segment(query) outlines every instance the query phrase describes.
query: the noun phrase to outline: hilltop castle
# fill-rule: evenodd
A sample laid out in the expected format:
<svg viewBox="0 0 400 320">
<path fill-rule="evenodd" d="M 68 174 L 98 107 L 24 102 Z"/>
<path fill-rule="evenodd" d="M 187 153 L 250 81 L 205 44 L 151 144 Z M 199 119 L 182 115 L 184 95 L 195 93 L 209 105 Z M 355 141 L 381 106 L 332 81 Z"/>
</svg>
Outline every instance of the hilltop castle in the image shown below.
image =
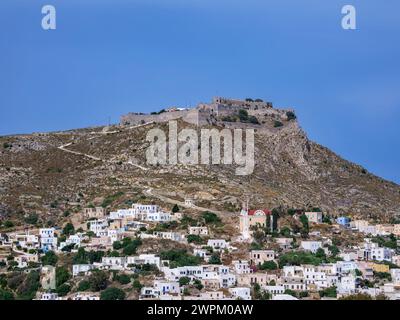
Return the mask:
<svg viewBox="0 0 400 320">
<path fill-rule="evenodd" d="M 270 116 L 285 120 L 286 114 L 288 110 L 282 110 L 274 109 L 271 102 L 265 102 L 260 99 L 252 100 L 254 99 L 238 100 L 219 97 L 214 97 L 211 103 L 200 103 L 194 108 L 175 108 L 164 109 L 159 112 L 150 114 L 134 113 L 129 113 L 121 117 L 121 125 L 137 125 L 149 122 L 165 122 L 181 118 L 184 121 L 192 124 L 199 125 L 215 124 L 219 122 L 223 122 L 236 123 L 232 117 L 237 116 L 240 110 L 245 110 L 248 115 L 256 119 L 266 116 Z M 259 123 L 254 120 L 253 125 Z"/>
</svg>

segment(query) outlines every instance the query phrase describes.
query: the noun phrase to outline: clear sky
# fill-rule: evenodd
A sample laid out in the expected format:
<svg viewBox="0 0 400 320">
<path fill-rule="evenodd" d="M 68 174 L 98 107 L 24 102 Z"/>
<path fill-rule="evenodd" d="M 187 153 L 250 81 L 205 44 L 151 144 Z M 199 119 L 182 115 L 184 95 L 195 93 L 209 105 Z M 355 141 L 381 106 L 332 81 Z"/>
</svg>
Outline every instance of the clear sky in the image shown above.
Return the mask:
<svg viewBox="0 0 400 320">
<path fill-rule="evenodd" d="M 112 122 L 117 123 L 120 115 L 131 111 L 149 112 L 173 105 L 186 106 L 208 101 L 215 95 L 237 98 L 253 97 L 271 101 L 278 107 L 294 107 L 301 124 L 311 139 L 330 148 L 348 160 L 361 164 L 374 173 L 390 180 L 400 183 L 400 2 L 396 0 L 261 0 L 5 0 L 0 0 L 0 135 L 66 129 L 106 124 L 110 116 Z M 57 30 L 45 32 L 41 27 L 41 7 L 48 3 L 57 8 Z M 341 7 L 346 4 L 353 4 L 357 10 L 357 30 L 342 30 L 341 25 Z"/>
</svg>

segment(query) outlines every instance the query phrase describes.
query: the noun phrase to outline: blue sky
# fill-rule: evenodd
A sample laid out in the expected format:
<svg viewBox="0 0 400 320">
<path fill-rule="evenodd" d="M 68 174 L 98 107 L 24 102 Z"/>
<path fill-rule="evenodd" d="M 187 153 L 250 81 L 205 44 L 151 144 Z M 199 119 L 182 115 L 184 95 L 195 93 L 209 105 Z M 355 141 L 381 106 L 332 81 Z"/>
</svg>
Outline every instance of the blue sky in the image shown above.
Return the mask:
<svg viewBox="0 0 400 320">
<path fill-rule="evenodd" d="M 315 0 L 200 0 L 0 0 L 0 135 L 66 129 L 106 124 L 109 118 L 116 124 L 120 115 L 132 111 L 147 112 L 174 105 L 185 106 L 208 101 L 215 95 L 238 98 L 257 97 L 273 102 L 277 106 L 295 108 L 301 124 L 311 139 L 330 148 L 348 160 L 361 164 L 371 172 L 393 181 L 400 182 L 400 60 L 400 20 L 398 16 L 400 4 L 398 0 L 327 1 Z M 57 31 L 44 31 L 41 27 L 41 7 L 47 4 L 53 4 L 57 10 Z M 346 31 L 341 28 L 341 7 L 346 4 L 353 4 L 357 10 L 357 31 Z"/>
</svg>

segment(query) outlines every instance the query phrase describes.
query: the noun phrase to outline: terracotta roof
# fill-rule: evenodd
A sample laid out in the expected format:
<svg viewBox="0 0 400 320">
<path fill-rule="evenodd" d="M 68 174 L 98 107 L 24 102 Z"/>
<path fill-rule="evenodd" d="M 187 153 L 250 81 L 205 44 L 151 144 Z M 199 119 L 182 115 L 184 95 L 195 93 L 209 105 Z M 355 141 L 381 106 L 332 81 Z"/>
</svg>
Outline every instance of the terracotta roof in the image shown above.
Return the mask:
<svg viewBox="0 0 400 320">
<path fill-rule="evenodd" d="M 260 215 L 270 215 L 271 213 L 271 211 L 267 209 L 258 209 L 254 210 L 248 210 L 248 215 L 255 215 L 257 213 L 258 215 L 262 214 Z"/>
</svg>

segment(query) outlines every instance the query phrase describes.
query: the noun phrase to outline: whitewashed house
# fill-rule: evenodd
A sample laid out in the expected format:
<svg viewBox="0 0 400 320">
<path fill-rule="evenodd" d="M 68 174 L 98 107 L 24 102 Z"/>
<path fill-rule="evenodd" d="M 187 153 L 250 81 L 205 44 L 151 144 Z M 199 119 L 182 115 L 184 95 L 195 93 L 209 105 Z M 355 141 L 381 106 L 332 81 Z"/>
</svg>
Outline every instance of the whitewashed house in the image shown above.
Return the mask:
<svg viewBox="0 0 400 320">
<path fill-rule="evenodd" d="M 204 236 L 208 235 L 208 228 L 206 227 L 199 227 L 193 226 L 195 227 L 189 227 L 188 233 L 191 235 L 200 235 L 198 236 L 204 235 Z"/>
<path fill-rule="evenodd" d="M 260 265 L 267 261 L 273 261 L 275 258 L 275 254 L 274 250 L 252 250 L 250 253 L 250 258 L 251 264 L 258 265 Z"/>
<path fill-rule="evenodd" d="M 341 277 L 340 281 L 337 286 L 337 290 L 338 294 L 343 295 L 347 295 L 354 294 L 356 290 L 356 279 L 354 275 L 350 274 L 349 275 Z"/>
<path fill-rule="evenodd" d="M 207 241 L 207 246 L 211 247 L 215 250 L 223 249 L 228 248 L 229 245 L 228 244 L 224 239 L 211 239 Z"/>
<path fill-rule="evenodd" d="M 312 253 L 316 253 L 316 251 L 320 248 L 322 248 L 322 242 L 320 241 L 301 241 L 301 243 L 300 247 L 305 250 L 307 251 L 311 251 Z"/>
<path fill-rule="evenodd" d="M 231 295 L 233 299 L 247 300 L 251 300 L 250 288 L 248 287 L 235 287 L 233 288 L 229 288 L 228 290 Z"/>
<path fill-rule="evenodd" d="M 98 219 L 100 220 L 93 220 L 89 221 L 89 230 L 96 234 L 96 236 L 100 237 L 103 236 L 107 236 L 107 232 L 108 224 L 107 220 L 103 219 Z"/>
<path fill-rule="evenodd" d="M 125 267 L 127 259 L 126 257 L 103 257 L 102 260 L 101 264 L 103 268 L 109 269 L 112 270 L 123 270 Z"/>
<path fill-rule="evenodd" d="M 72 267 L 73 272 L 73 276 L 77 276 L 82 274 L 83 275 L 87 275 L 93 268 L 94 270 L 94 266 L 90 264 L 74 264 Z"/>
<path fill-rule="evenodd" d="M 245 260 L 233 260 L 232 263 L 234 268 L 234 272 L 237 274 L 251 273 L 252 271 L 250 268 L 250 266 L 249 261 Z"/>
<path fill-rule="evenodd" d="M 40 245 L 41 249 L 45 252 L 49 251 L 50 250 L 56 250 L 57 248 L 57 238 L 55 235 L 55 229 L 53 228 L 41 228 L 40 230 L 39 228 Z"/>
<path fill-rule="evenodd" d="M 322 212 L 306 212 L 304 213 L 308 219 L 309 222 L 314 223 L 322 223 L 322 221 L 323 217 Z"/>
<path fill-rule="evenodd" d="M 134 256 L 126 257 L 126 268 L 130 265 L 141 265 L 148 264 L 157 266 L 157 268 L 161 268 L 161 262 L 160 257 L 155 255 L 156 254 L 141 254 L 138 256 Z"/>
</svg>

